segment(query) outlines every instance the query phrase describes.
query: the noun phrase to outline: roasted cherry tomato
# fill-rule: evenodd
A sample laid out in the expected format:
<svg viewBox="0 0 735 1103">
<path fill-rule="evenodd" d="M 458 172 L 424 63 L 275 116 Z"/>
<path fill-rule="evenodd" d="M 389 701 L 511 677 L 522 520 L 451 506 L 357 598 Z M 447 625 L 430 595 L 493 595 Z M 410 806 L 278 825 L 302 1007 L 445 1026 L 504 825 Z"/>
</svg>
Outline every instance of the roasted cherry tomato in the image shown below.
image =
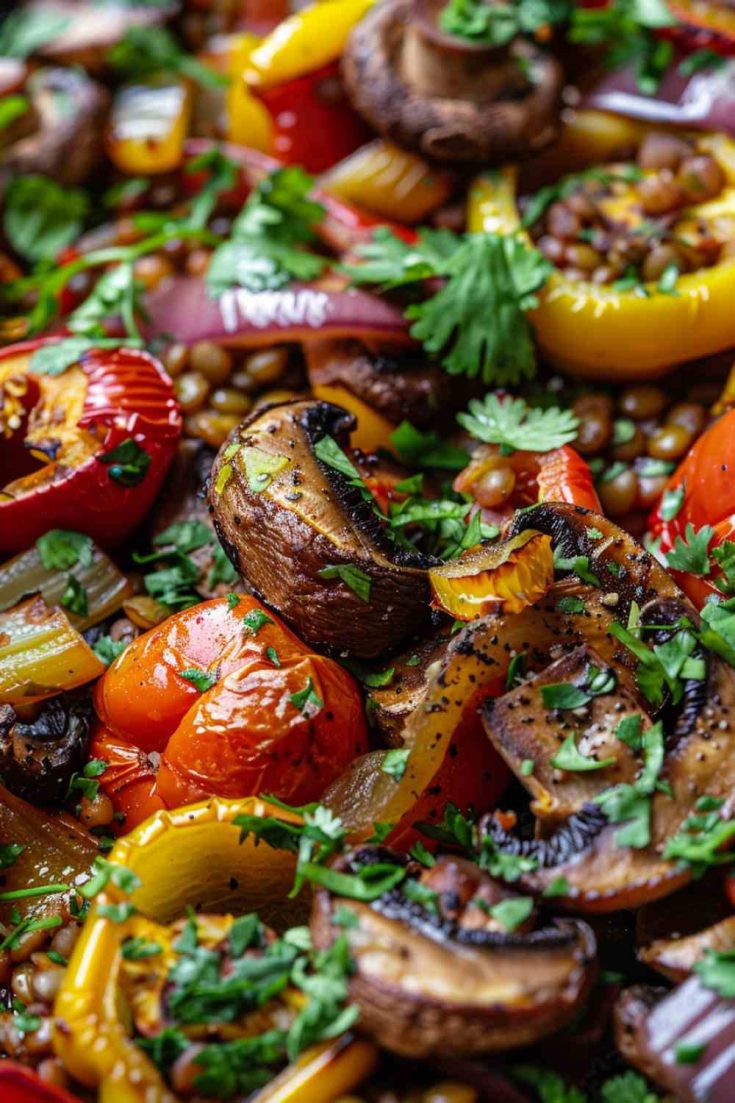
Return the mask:
<svg viewBox="0 0 735 1103">
<path fill-rule="evenodd" d="M 474 455 L 470 463 L 457 477 L 454 483 L 455 490 L 471 494 L 491 519 L 502 522 L 517 508 L 522 508 L 540 501 L 552 501 L 578 505 L 600 513 L 602 509 L 594 485 L 589 466 L 575 450 L 567 445 L 546 453 L 519 450 L 505 457 L 497 445 L 483 445 Z"/>
<path fill-rule="evenodd" d="M 144 352 L 130 349 L 92 350 L 59 374 L 39 374 L 33 371 L 32 356 L 36 350 L 52 347 L 47 340 L 9 346 L 0 353 L 0 467 L 4 484 L 0 490 L 0 553 L 11 554 L 25 549 L 50 528 L 72 529 L 84 532 L 104 547 L 117 544 L 133 530 L 152 506 L 175 452 L 181 429 L 181 418 L 170 380 L 156 359 Z"/>
<path fill-rule="evenodd" d="M 691 525 L 695 531 L 708 524 L 714 531 L 710 547 L 735 539 L 735 483 L 732 478 L 735 467 L 735 410 L 730 410 L 717 420 L 696 441 L 669 481 L 659 504 L 651 515 L 649 526 L 652 536 L 660 539 L 661 552 L 666 553 L 672 549 L 678 536 L 685 538 L 686 526 Z M 707 577 L 674 571 L 678 582 L 693 601 L 701 607 L 709 595 L 720 593 L 716 585 L 717 572 L 713 570 Z"/>
<path fill-rule="evenodd" d="M 318 799 L 329 783 L 367 746 L 367 733 L 359 691 L 350 675 L 334 661 L 312 652 L 253 598 L 244 596 L 237 599 L 217 599 L 183 611 L 134 641 L 96 685 L 95 705 L 101 724 L 92 745 L 92 755 L 110 763 L 100 782 L 120 811 L 126 813 L 126 829 L 161 807 L 176 807 L 213 794 L 230 798 L 269 793 L 296 805 Z"/>
<path fill-rule="evenodd" d="M 0 1098 L 3 1103 L 80 1103 L 79 1097 L 65 1090 L 45 1082 L 32 1069 L 10 1061 L 2 1060 L 0 1064 Z"/>
</svg>

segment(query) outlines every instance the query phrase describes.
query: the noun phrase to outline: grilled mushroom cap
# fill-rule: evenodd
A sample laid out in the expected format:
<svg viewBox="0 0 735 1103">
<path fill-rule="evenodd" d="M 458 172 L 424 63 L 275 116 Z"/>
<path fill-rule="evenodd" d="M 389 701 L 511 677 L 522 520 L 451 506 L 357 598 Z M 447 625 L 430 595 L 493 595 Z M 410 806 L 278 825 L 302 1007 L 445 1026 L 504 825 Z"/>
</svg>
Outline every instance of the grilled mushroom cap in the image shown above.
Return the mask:
<svg viewBox="0 0 735 1103">
<path fill-rule="evenodd" d="M 735 784 L 735 671 L 714 655 L 700 656 L 707 673 L 703 679 L 685 681 L 682 701 L 675 708 L 666 702 L 657 712 L 639 693 L 637 706 L 645 727 L 652 719 L 663 719 L 666 752 L 660 779 L 668 788 L 650 795 L 650 844 L 639 849 L 619 845 L 615 838 L 622 825 L 610 823 L 594 798 L 617 783 L 629 781 L 632 764 L 628 747 L 616 745 L 617 720 L 634 712 L 634 691 L 626 687 L 633 654 L 608 633 L 614 620 L 626 623 L 632 600 L 638 602 L 644 623 L 674 625 L 684 616 L 696 627 L 697 614 L 661 568 L 625 533 L 611 523 L 569 506 L 543 506 L 524 514 L 517 524 L 549 532 L 570 563 L 584 557 L 598 584 L 571 583 L 581 601 L 578 612 L 567 612 L 556 625 L 557 644 L 562 650 L 583 642 L 591 648 L 548 668 L 547 673 L 483 708 L 488 736 L 530 792 L 546 838 L 525 841 L 513 836 L 496 819 L 486 819 L 483 828 L 499 849 L 533 859 L 538 868 L 522 876 L 520 883 L 527 891 L 540 892 L 561 876 L 569 887 L 565 900 L 580 910 L 606 911 L 635 906 L 671 893 L 689 880 L 688 870 L 662 856 L 666 841 L 679 831 L 703 794 L 730 800 Z M 571 663 L 578 669 L 594 658 L 597 666 L 609 664 L 617 671 L 618 684 L 609 699 L 594 700 L 583 715 L 562 717 L 544 704 L 541 689 Z M 575 730 L 584 732 L 582 750 L 613 759 L 612 765 L 583 775 L 550 769 L 551 750 L 560 746 L 561 736 Z M 551 624 L 543 605 L 529 620 L 542 628 L 529 633 L 530 641 L 542 654 Z M 519 769 L 521 760 L 536 756 L 540 762 L 530 778 Z M 672 637 L 664 626 L 659 639 L 649 636 L 652 643 Z M 548 833 L 565 816 L 563 825 Z"/>
<path fill-rule="evenodd" d="M 0 705 L 0 774 L 11 791 L 21 796 L 43 803 L 61 802 L 67 792 L 72 775 L 84 762 L 91 716 L 91 707 L 87 698 L 78 695 L 62 694 L 41 702 L 32 718 L 27 717 L 21 720 L 11 705 Z"/>
<path fill-rule="evenodd" d="M 96 161 L 102 145 L 102 127 L 109 97 L 105 89 L 80 70 L 69 68 L 50 68 L 37 71 L 28 79 L 27 88 L 38 123 L 37 129 L 0 151 L 0 189 L 15 175 L 39 173 L 54 177 L 61 184 L 77 184 L 84 180 Z"/>
<path fill-rule="evenodd" d="M 554 140 L 557 134 L 563 74 L 557 61 L 520 37 L 504 48 L 485 47 L 441 31 L 436 23 L 440 4 L 432 0 L 383 0 L 355 27 L 342 60 L 346 88 L 355 107 L 378 132 L 432 160 L 459 166 L 521 159 L 538 152 Z"/>
<path fill-rule="evenodd" d="M 381 523 L 357 478 L 320 459 L 315 450 L 325 439 L 345 447 L 355 420 L 338 406 L 305 399 L 258 412 L 236 430 L 217 455 L 210 480 L 209 501 L 220 540 L 245 581 L 312 646 L 366 658 L 376 656 L 421 628 L 428 617 L 427 559 L 411 552 L 396 551 L 387 539 Z"/>
<path fill-rule="evenodd" d="M 509 933 L 488 913 L 499 902 L 520 899 L 468 861 L 442 856 L 429 871 L 408 862 L 404 881 L 370 904 L 318 889 L 315 894 L 311 924 L 315 945 L 326 947 L 344 930 L 355 965 L 349 996 L 360 1008 L 359 1027 L 390 1051 L 412 1057 L 466 1056 L 526 1045 L 565 1026 L 583 1003 L 596 974 L 594 934 L 585 923 L 561 919 L 541 928 L 532 918 Z M 363 848 L 343 857 L 336 868 L 353 874 L 367 865 L 389 861 L 401 866 L 406 860 L 383 848 Z M 354 918 L 345 923 L 345 913 Z"/>
</svg>

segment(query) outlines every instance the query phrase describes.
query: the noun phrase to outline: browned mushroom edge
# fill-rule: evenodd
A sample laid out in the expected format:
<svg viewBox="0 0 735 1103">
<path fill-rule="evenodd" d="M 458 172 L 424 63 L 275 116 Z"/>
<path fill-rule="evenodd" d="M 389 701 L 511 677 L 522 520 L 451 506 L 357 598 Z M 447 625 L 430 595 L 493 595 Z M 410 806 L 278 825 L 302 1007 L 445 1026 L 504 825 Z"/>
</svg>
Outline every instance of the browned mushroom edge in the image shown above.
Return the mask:
<svg viewBox="0 0 735 1103">
<path fill-rule="evenodd" d="M 106 90 L 80 70 L 68 68 L 40 69 L 29 77 L 26 87 L 38 124 L 36 129 L 0 150 L 0 190 L 16 175 L 39 173 L 51 176 L 64 186 L 83 182 L 96 162 L 102 146 L 102 130 L 109 97 Z"/>
<path fill-rule="evenodd" d="M 526 1045 L 567 1025 L 582 1005 L 596 976 L 596 942 L 590 927 L 578 920 L 554 920 L 542 927 L 533 916 L 515 930 L 506 932 L 488 911 L 500 901 L 519 898 L 468 861 L 444 856 L 429 870 L 381 847 L 364 847 L 342 856 L 333 868 L 352 875 L 370 864 L 405 866 L 405 880 L 369 904 L 319 888 L 314 894 L 311 927 L 315 945 L 326 948 L 343 931 L 355 966 L 350 985 L 350 999 L 360 1007 L 359 1029 L 393 1052 L 406 1056 L 459 1057 Z"/>
<path fill-rule="evenodd" d="M 662 856 L 666 842 L 682 828 L 701 795 L 725 799 L 722 814 L 728 817 L 734 789 L 735 752 L 732 713 L 735 702 L 735 672 L 715 655 L 700 653 L 706 672 L 704 679 L 685 681 L 682 700 L 675 708 L 666 699 L 657 711 L 638 693 L 637 702 L 644 727 L 656 719 L 663 723 L 665 756 L 658 780 L 665 786 L 650 795 L 651 844 L 634 849 L 615 840 L 621 823 L 610 823 L 595 798 L 617 784 L 634 779 L 641 766 L 631 762 L 628 747 L 613 747 L 616 720 L 635 710 L 636 696 L 627 673 L 632 654 L 608 633 L 613 620 L 626 623 L 632 600 L 638 602 L 642 622 L 663 626 L 647 637 L 650 643 L 670 639 L 669 628 L 685 616 L 696 628 L 698 616 L 663 570 L 628 535 L 608 521 L 568 506 L 538 506 L 515 520 L 511 532 L 525 526 L 549 533 L 565 557 L 586 556 L 601 585 L 572 584 L 574 593 L 582 599 L 580 613 L 568 613 L 554 625 L 547 605 L 527 615 L 529 648 L 535 648 L 536 669 L 549 669 L 498 699 L 484 703 L 483 714 L 488 736 L 533 798 L 540 838 L 519 838 L 496 816 L 487 816 L 481 826 L 486 845 L 527 860 L 533 867 L 522 873 L 519 884 L 532 893 L 547 891 L 552 882 L 566 886 L 558 901 L 584 911 L 605 911 L 638 906 L 673 892 L 689 881 L 689 869 Z M 589 661 L 617 672 L 616 685 L 608 703 L 603 695 L 582 716 L 565 715 L 545 706 L 539 689 L 546 681 L 561 681 L 571 669 L 573 683 Z M 612 757 L 611 765 L 582 775 L 552 768 L 548 761 L 564 736 L 581 730 L 586 752 L 600 747 L 599 759 Z M 523 760 L 538 758 L 531 777 L 521 770 Z"/>
<path fill-rule="evenodd" d="M 518 38 L 502 49 L 479 46 L 437 30 L 437 5 L 415 0 L 385 0 L 369 12 L 352 33 L 342 60 L 345 83 L 354 106 L 379 133 L 431 160 L 457 166 L 496 163 L 529 157 L 551 143 L 557 135 L 563 75 L 559 63 L 532 43 Z"/>
<path fill-rule="evenodd" d="M 424 627 L 428 617 L 428 586 L 426 568 L 434 561 L 417 553 L 396 548 L 390 543 L 382 524 L 359 481 L 317 458 L 315 447 L 327 437 L 346 449 L 355 420 L 340 407 L 314 400 L 301 400 L 257 412 L 235 430 L 218 454 L 210 477 L 208 497 L 217 533 L 232 562 L 251 589 L 288 621 L 305 641 L 316 647 L 360 658 L 375 657 Z M 358 592 L 345 582 L 344 568 L 359 572 Z"/>
<path fill-rule="evenodd" d="M 87 695 L 73 694 L 62 694 L 35 705 L 28 715 L 19 716 L 11 705 L 0 705 L 0 775 L 9 789 L 20 796 L 46 804 L 57 803 L 65 798 L 73 773 L 80 769 L 85 760 L 91 716 L 91 706 Z"/>
<path fill-rule="evenodd" d="M 471 395 L 471 390 L 437 366 L 428 362 L 423 352 L 389 347 L 373 349 L 356 339 L 311 341 L 306 347 L 305 352 L 310 385 L 316 396 L 337 402 L 338 391 L 347 391 L 395 425 L 406 420 L 419 427 L 447 422 Z"/>
<path fill-rule="evenodd" d="M 31 0 L 27 7 L 33 14 L 58 21 L 59 30 L 50 40 L 39 47 L 39 56 L 68 65 L 77 65 L 99 74 L 105 67 L 107 50 L 123 38 L 130 27 L 144 28 L 162 25 L 176 14 L 180 5 L 174 1 L 148 5 L 114 4 L 101 5 L 89 0 Z"/>
</svg>

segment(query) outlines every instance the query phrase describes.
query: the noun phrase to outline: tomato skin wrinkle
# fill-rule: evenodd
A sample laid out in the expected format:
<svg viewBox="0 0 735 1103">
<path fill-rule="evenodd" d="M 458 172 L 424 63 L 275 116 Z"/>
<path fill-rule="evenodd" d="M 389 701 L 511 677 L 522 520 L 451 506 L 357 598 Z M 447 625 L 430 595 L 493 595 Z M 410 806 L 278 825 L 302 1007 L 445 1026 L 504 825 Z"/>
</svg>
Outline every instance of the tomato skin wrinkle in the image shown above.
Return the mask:
<svg viewBox="0 0 735 1103">
<path fill-rule="evenodd" d="M 253 597 L 242 597 L 232 608 L 226 598 L 216 599 L 177 614 L 139 638 L 112 664 L 95 689 L 95 706 L 100 722 L 91 753 L 112 763 L 100 781 L 118 810 L 126 814 L 126 831 L 156 808 L 178 806 L 213 795 L 235 798 L 267 791 L 295 804 L 316 800 L 335 777 L 367 746 L 367 732 L 360 693 L 351 676 L 334 661 L 314 653 L 270 614 L 255 634 L 243 626 L 243 617 L 253 610 L 265 611 Z M 282 665 L 275 667 L 266 652 L 275 647 Z M 158 758 L 153 766 L 146 757 L 153 751 Z M 205 677 L 199 689 L 195 683 L 200 672 Z"/>
</svg>

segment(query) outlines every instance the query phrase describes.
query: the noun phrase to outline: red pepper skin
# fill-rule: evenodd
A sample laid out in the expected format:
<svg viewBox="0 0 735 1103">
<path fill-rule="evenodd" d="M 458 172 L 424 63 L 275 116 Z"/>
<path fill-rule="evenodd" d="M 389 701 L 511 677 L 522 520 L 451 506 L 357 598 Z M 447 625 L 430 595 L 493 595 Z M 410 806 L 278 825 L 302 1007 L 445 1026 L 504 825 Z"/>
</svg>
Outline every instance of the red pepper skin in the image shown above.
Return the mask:
<svg viewBox="0 0 735 1103">
<path fill-rule="evenodd" d="M 665 554 L 673 548 L 677 537 L 684 538 L 687 526 L 691 524 L 696 531 L 708 524 L 715 530 L 709 548 L 715 547 L 727 540 L 735 540 L 735 481 L 732 476 L 735 469 L 735 410 L 730 410 L 711 425 L 696 441 L 668 482 L 664 492 L 684 488 L 683 504 L 673 518 L 665 520 L 661 513 L 663 497 L 649 518 L 649 530 L 653 538 L 660 538 L 660 550 Z M 683 572 L 672 572 L 678 583 L 694 603 L 701 607 L 710 595 L 720 593 L 715 583 L 716 573 L 705 577 L 696 576 Z"/>
<path fill-rule="evenodd" d="M 327 169 L 353 152 L 372 136 L 369 128 L 349 104 L 339 76 L 339 62 L 335 61 L 315 71 L 273 87 L 257 91 L 258 98 L 263 102 L 271 115 L 275 127 L 274 152 L 278 158 L 288 164 L 299 164 L 309 172 L 318 173 Z"/>
<path fill-rule="evenodd" d="M 79 365 L 88 377 L 87 391 L 77 425 L 80 431 L 103 432 L 99 451 L 76 466 L 59 472 L 59 477 L 13 499 L 0 502 L 0 554 L 12 554 L 25 549 L 51 527 L 83 531 L 103 547 L 114 546 L 126 538 L 150 510 L 173 458 L 181 432 L 181 416 L 170 379 L 156 359 L 142 351 L 123 348 L 116 350 L 94 350 L 82 357 Z M 110 466 L 98 458 L 131 438 L 149 454 L 151 462 L 142 480 L 135 486 L 125 486 L 111 477 Z M 46 341 L 38 340 L 10 346 L 0 352 L 0 359 L 31 353 Z"/>
<path fill-rule="evenodd" d="M 567 503 L 583 507 L 599 513 L 603 512 L 594 484 L 589 465 L 572 447 L 565 445 L 549 453 L 539 454 L 536 480 L 538 488 L 538 500 L 543 502 L 550 501 Z"/>
<path fill-rule="evenodd" d="M 5 1060 L 0 1063 L 0 1100 L 4 1103 L 81 1103 L 79 1097 L 63 1089 L 46 1083 L 31 1069 L 16 1063 Z"/>
</svg>

